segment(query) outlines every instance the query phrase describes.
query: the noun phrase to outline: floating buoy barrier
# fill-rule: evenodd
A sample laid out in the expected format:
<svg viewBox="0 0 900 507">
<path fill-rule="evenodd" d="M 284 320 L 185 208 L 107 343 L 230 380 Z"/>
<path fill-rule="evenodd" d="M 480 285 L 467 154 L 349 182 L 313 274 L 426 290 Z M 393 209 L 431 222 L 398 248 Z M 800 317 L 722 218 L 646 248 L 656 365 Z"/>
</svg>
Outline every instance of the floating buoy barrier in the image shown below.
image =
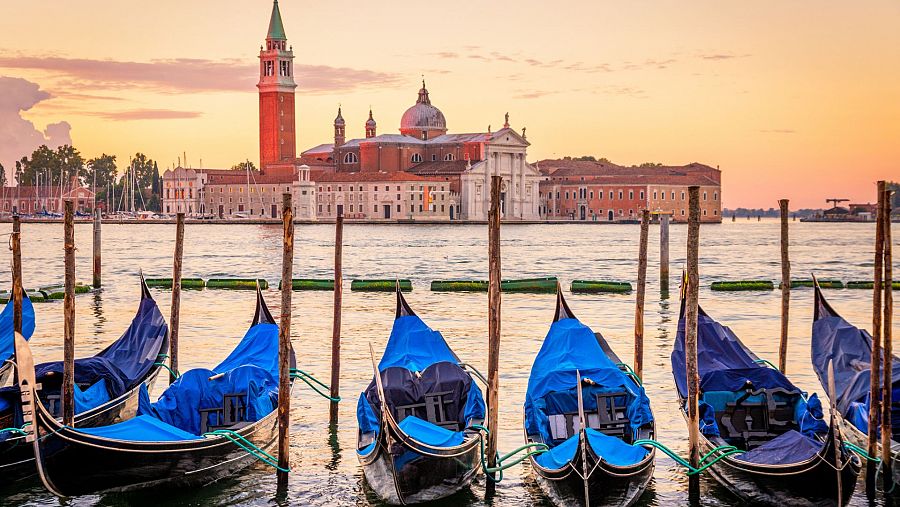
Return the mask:
<svg viewBox="0 0 900 507">
<path fill-rule="evenodd" d="M 171 289 L 173 284 L 173 278 L 148 278 L 144 280 L 148 287 L 163 288 L 167 288 Z M 206 286 L 206 282 L 200 278 L 181 278 L 181 287 L 184 289 L 200 289 Z"/>
<path fill-rule="evenodd" d="M 334 279 L 316 279 L 296 278 L 292 280 L 292 290 L 298 291 L 307 290 L 313 290 L 311 291 L 319 290 L 326 291 L 334 290 Z M 278 288 L 280 291 L 282 282 L 280 280 Z"/>
<path fill-rule="evenodd" d="M 823 279 L 818 281 L 819 287 L 824 288 L 839 289 L 844 288 L 844 284 L 840 280 L 832 279 Z M 806 287 L 814 287 L 814 281 L 811 279 L 791 279 L 791 288 Z M 782 287 L 780 282 L 778 288 Z"/>
<path fill-rule="evenodd" d="M 409 279 L 371 279 L 367 280 L 353 280 L 351 283 L 351 291 L 389 292 L 395 290 L 398 281 L 402 292 L 408 292 L 412 291 L 412 285 Z"/>
<path fill-rule="evenodd" d="M 206 288 L 215 289 L 251 290 L 255 290 L 258 282 L 260 289 L 268 289 L 268 283 L 265 279 L 243 278 L 214 278 L 206 281 Z"/>
<path fill-rule="evenodd" d="M 502 280 L 500 286 L 501 292 L 520 293 L 555 293 L 557 289 L 558 283 L 557 277 L 544 277 L 542 278 L 536 278 L 513 280 Z"/>
<path fill-rule="evenodd" d="M 488 281 L 482 280 L 436 280 L 431 282 L 431 291 L 456 292 L 488 292 Z"/>
<path fill-rule="evenodd" d="M 715 291 L 751 291 L 774 290 L 774 284 L 772 281 L 764 280 L 742 280 L 738 281 L 716 281 L 711 284 L 711 289 Z"/>
<path fill-rule="evenodd" d="M 38 290 L 25 290 L 26 294 L 32 302 L 45 302 L 49 300 L 43 293 Z M 10 302 L 11 298 L 11 292 L 5 290 L 0 292 L 0 304 L 6 304 Z"/>
<path fill-rule="evenodd" d="M 628 282 L 610 281 L 596 280 L 598 281 L 586 280 L 574 280 L 571 284 L 570 289 L 572 293 L 581 293 L 585 294 L 602 293 L 627 293 L 631 291 L 633 286 Z"/>
<path fill-rule="evenodd" d="M 60 300 L 64 299 L 65 293 L 65 285 L 53 285 L 51 286 L 40 287 L 37 289 L 29 292 L 29 296 L 33 293 L 39 293 L 43 295 L 44 299 L 51 300 Z M 74 286 L 74 294 L 84 294 L 89 293 L 94 289 L 90 286 L 79 282 Z"/>
<path fill-rule="evenodd" d="M 846 288 L 851 289 L 874 289 L 874 282 L 865 280 L 858 280 L 856 281 L 848 281 L 845 286 Z M 892 290 L 900 290 L 900 281 L 892 281 Z"/>
</svg>

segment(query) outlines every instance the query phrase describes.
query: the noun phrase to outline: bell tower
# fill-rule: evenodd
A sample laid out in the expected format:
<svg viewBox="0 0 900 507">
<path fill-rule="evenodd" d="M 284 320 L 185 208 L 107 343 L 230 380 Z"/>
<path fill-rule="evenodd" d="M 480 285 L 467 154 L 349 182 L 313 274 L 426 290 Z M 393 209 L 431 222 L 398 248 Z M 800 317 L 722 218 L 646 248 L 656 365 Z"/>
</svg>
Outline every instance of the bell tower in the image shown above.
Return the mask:
<svg viewBox="0 0 900 507">
<path fill-rule="evenodd" d="M 267 165 L 291 160 L 295 158 L 295 109 L 294 94 L 296 86 L 293 75 L 293 49 L 288 47 L 279 7 L 278 0 L 274 0 L 265 46 L 260 48 L 260 77 L 257 85 L 259 92 L 259 113 L 260 169 L 264 171 Z"/>
</svg>

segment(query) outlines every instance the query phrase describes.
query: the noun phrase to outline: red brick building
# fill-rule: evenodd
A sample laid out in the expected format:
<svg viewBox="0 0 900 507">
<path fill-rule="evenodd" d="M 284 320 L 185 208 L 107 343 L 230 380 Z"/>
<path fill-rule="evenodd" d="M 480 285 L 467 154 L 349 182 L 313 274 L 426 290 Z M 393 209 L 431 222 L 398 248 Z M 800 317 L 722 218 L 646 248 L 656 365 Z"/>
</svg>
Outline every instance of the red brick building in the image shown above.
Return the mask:
<svg viewBox="0 0 900 507">
<path fill-rule="evenodd" d="M 277 0 L 275 0 L 264 47 L 260 48 L 260 78 L 257 85 L 259 92 L 259 121 L 260 167 L 264 169 L 273 164 L 294 162 L 295 154 L 295 112 L 294 93 L 296 86 L 293 76 L 293 52 L 288 46 Z"/>
</svg>

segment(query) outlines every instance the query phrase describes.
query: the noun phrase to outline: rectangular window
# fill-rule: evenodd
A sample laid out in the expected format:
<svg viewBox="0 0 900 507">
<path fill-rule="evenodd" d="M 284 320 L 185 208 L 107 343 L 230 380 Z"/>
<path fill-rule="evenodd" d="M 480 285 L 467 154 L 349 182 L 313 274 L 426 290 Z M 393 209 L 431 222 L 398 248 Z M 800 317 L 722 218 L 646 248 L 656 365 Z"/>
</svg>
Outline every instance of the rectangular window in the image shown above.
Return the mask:
<svg viewBox="0 0 900 507">
<path fill-rule="evenodd" d="M 609 198 L 611 201 L 614 197 L 614 193 L 613 191 L 609 191 Z"/>
<path fill-rule="evenodd" d="M 629 192 L 629 200 L 633 200 L 634 198 L 634 192 L 635 191 L 631 190 Z"/>
<path fill-rule="evenodd" d="M 354 212 L 354 205 L 352 204 L 350 204 L 350 212 Z"/>
<path fill-rule="evenodd" d="M 640 200 L 644 200 L 644 191 L 642 191 L 644 190 L 640 191 L 639 196 L 640 196 Z"/>
<path fill-rule="evenodd" d="M 714 199 L 712 200 L 717 201 L 718 194 L 716 193 L 718 192 L 714 192 Z"/>
<path fill-rule="evenodd" d="M 656 200 L 657 200 L 657 191 L 654 191 L 653 194 L 653 199 Z"/>
<path fill-rule="evenodd" d="M 681 193 L 681 199 L 682 201 L 685 200 L 685 193 L 683 190 Z"/>
<path fill-rule="evenodd" d="M 706 201 L 707 199 L 707 192 L 703 192 L 703 201 Z"/>
<path fill-rule="evenodd" d="M 373 208 L 374 213 L 377 213 L 378 211 L 378 205 L 376 205 L 378 204 L 374 205 L 374 210 Z"/>
<path fill-rule="evenodd" d="M 401 205 L 397 204 L 396 206 L 396 210 L 398 213 L 401 212 Z"/>
<path fill-rule="evenodd" d="M 420 204 L 419 207 L 419 212 L 423 212 L 423 205 Z"/>
</svg>

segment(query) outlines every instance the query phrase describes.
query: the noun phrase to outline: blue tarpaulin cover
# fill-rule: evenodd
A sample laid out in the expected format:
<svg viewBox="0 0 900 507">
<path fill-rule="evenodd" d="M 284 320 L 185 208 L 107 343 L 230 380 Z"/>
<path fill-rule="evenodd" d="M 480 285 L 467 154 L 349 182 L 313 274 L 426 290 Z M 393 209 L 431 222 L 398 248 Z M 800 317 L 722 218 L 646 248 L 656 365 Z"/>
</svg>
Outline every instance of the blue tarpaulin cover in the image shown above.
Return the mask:
<svg viewBox="0 0 900 507">
<path fill-rule="evenodd" d="M 408 435 L 421 442 L 436 447 L 453 447 L 462 444 L 464 440 L 464 435 L 462 431 L 453 431 L 446 429 L 414 416 L 407 416 L 398 425 L 401 430 Z"/>
<path fill-rule="evenodd" d="M 139 385 L 154 367 L 160 353 L 168 339 L 168 327 L 155 301 L 148 297 L 143 297 L 132 323 L 121 337 L 93 357 L 76 359 L 75 364 L 75 383 L 84 386 L 91 386 L 104 379 L 109 397 L 95 396 L 90 398 L 101 403 L 117 397 Z M 42 384 L 45 390 L 49 388 L 57 388 L 61 385 L 63 369 L 62 361 L 42 363 L 36 367 L 36 381 Z M 84 410 L 100 405 L 83 405 Z"/>
<path fill-rule="evenodd" d="M 629 444 L 616 437 L 610 436 L 591 428 L 587 428 L 585 432 L 591 449 L 606 462 L 613 465 L 622 467 L 632 465 L 641 462 L 649 452 L 646 448 Z M 536 461 L 545 468 L 556 470 L 564 467 L 574 459 L 579 448 L 580 436 L 580 431 L 554 447 L 550 451 L 537 456 Z"/>
<path fill-rule="evenodd" d="M 533 363 L 526 392 L 525 411 L 525 430 L 530 435 L 541 435 L 544 442 L 553 445 L 548 419 L 548 415 L 577 412 L 577 384 L 579 371 L 582 378 L 587 377 L 597 384 L 585 387 L 583 400 L 585 405 L 585 410 L 596 409 L 596 399 L 594 394 L 602 392 L 626 392 L 626 415 L 632 430 L 652 421 L 652 414 L 649 401 L 642 387 L 638 385 L 619 368 L 604 352 L 592 330 L 574 318 L 564 318 L 553 323 Z"/>
<path fill-rule="evenodd" d="M 823 447 L 822 443 L 806 436 L 795 430 L 791 430 L 746 453 L 735 455 L 734 458 L 744 461 L 763 464 L 776 465 L 792 464 L 807 460 L 816 455 Z"/>
<path fill-rule="evenodd" d="M 867 432 L 867 425 L 870 384 L 872 337 L 867 331 L 857 328 L 841 317 L 828 304 L 817 289 L 816 296 L 815 318 L 812 326 L 811 355 L 813 367 L 823 387 L 828 388 L 828 362 L 833 362 L 835 393 L 836 400 L 832 400 L 841 414 L 863 432 Z M 900 359 L 893 355 L 892 360 L 893 367 L 892 388 L 894 400 L 898 400 L 897 394 L 900 387 Z"/>
<path fill-rule="evenodd" d="M 200 410 L 205 409 L 223 408 L 224 395 L 246 392 L 244 421 L 257 421 L 273 411 L 277 406 L 278 380 L 278 326 L 270 323 L 260 323 L 252 326 L 228 358 L 213 370 L 198 368 L 187 371 L 166 389 L 155 403 L 151 403 L 146 386 L 141 387 L 137 421 L 131 420 L 102 428 L 79 431 L 108 438 L 133 441 L 176 441 L 202 438 Z M 208 422 L 212 425 L 223 424 L 215 416 Z"/>
<path fill-rule="evenodd" d="M 0 367 L 6 359 L 11 358 L 14 352 L 13 317 L 14 306 L 11 299 L 5 306 L 0 315 Z M 25 295 L 22 300 L 22 335 L 26 340 L 30 339 L 34 332 L 35 328 L 35 313 L 33 305 L 29 298 Z"/>
<path fill-rule="evenodd" d="M 378 366 L 389 407 L 412 404 L 420 401 L 427 393 L 439 391 L 452 391 L 460 394 L 460 400 L 454 400 L 445 409 L 464 427 L 474 420 L 483 420 L 485 416 L 485 405 L 481 391 L 467 372 L 458 366 L 459 361 L 440 333 L 429 328 L 421 318 L 412 313 L 396 317 L 381 360 Z M 357 406 L 357 416 L 360 432 L 365 433 L 378 432 L 380 403 L 374 379 L 360 395 Z M 406 420 L 415 416 L 408 416 L 399 421 L 401 428 Z"/>
</svg>

